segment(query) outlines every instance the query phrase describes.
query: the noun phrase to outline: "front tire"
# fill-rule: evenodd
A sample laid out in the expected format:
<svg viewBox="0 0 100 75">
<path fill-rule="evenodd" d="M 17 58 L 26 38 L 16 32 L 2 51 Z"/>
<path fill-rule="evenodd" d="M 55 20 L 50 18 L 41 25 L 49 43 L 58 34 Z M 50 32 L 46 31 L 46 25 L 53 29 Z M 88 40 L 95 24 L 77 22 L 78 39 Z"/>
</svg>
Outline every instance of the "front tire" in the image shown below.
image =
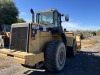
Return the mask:
<svg viewBox="0 0 100 75">
<path fill-rule="evenodd" d="M 71 56 L 75 56 L 77 53 L 77 43 L 75 39 L 73 42 L 73 46 L 71 48 Z"/>
<path fill-rule="evenodd" d="M 45 66 L 48 71 L 54 72 L 58 72 L 62 70 L 64 68 L 66 60 L 66 48 L 63 42 L 58 40 L 54 40 L 50 42 L 47 46 L 45 52 L 44 56 L 45 55 L 44 59 L 45 57 Z"/>
</svg>

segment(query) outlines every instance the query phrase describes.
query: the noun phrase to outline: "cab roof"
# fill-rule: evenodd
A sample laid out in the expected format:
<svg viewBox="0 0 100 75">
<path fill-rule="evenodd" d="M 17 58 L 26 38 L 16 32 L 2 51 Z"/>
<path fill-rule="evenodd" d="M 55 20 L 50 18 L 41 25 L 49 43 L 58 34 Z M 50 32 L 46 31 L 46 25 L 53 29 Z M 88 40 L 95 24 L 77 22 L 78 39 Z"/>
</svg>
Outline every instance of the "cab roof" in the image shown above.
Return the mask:
<svg viewBox="0 0 100 75">
<path fill-rule="evenodd" d="M 53 8 L 49 9 L 51 10 L 47 10 L 36 12 L 39 13 L 49 12 L 52 11 L 52 12 L 56 11 L 60 14 L 61 14 L 57 9 Z"/>
</svg>

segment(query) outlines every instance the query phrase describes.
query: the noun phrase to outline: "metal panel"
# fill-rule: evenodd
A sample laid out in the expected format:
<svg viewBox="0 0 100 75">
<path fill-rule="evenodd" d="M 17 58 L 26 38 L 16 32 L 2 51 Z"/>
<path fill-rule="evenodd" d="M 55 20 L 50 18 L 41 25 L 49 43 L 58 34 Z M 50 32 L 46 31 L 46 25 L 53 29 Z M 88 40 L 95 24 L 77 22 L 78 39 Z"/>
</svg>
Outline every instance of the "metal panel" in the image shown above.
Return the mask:
<svg viewBox="0 0 100 75">
<path fill-rule="evenodd" d="M 12 28 L 11 40 L 11 44 L 10 48 L 14 50 L 26 51 L 25 52 L 27 51 L 27 47 L 28 37 L 28 27 L 15 27 L 17 28 Z"/>
</svg>

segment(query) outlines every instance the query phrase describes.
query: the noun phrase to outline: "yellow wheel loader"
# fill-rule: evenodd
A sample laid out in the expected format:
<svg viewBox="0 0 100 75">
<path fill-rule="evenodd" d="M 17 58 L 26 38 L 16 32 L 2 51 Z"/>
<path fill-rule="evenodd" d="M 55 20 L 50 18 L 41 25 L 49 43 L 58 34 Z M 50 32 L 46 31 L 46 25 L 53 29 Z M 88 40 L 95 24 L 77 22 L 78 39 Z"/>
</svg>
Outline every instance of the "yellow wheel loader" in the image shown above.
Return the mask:
<svg viewBox="0 0 100 75">
<path fill-rule="evenodd" d="M 67 48 L 69 52 L 68 53 L 69 55 L 70 53 L 69 54 L 71 48 L 72 49 L 73 48 L 72 44 L 68 44 L 71 43 L 71 41 L 74 42 L 75 40 L 76 48 L 76 54 L 78 52 L 79 53 L 81 49 L 81 40 L 80 36 L 76 35 L 75 34 L 74 32 L 70 31 L 66 31 L 66 28 L 64 31 L 67 39 L 68 41 L 66 42 L 68 43 Z M 72 40 L 70 38 L 74 38 Z M 70 40 L 68 40 L 69 38 Z"/>
<path fill-rule="evenodd" d="M 34 12 L 31 8 L 32 18 L 32 23 L 21 23 L 13 24 L 11 27 L 11 34 L 10 45 L 10 49 L 3 49 L 5 48 L 0 49 L 0 55 L 5 56 L 11 57 L 11 58 L 16 60 L 18 62 L 22 64 L 30 66 L 34 66 L 42 62 L 44 63 L 46 70 L 53 72 L 57 72 L 61 71 L 64 67 L 65 65 L 68 48 L 68 46 L 72 47 L 72 49 L 70 49 L 70 53 L 72 56 L 76 55 L 77 46 L 76 41 L 76 39 L 72 37 L 67 38 L 66 34 L 65 34 L 61 25 L 61 18 L 63 15 L 59 11 L 58 13 L 57 9 L 52 9 L 44 11 L 37 12 L 36 17 L 36 23 L 34 23 Z M 69 21 L 69 17 L 67 16 L 65 16 L 65 21 Z"/>
</svg>

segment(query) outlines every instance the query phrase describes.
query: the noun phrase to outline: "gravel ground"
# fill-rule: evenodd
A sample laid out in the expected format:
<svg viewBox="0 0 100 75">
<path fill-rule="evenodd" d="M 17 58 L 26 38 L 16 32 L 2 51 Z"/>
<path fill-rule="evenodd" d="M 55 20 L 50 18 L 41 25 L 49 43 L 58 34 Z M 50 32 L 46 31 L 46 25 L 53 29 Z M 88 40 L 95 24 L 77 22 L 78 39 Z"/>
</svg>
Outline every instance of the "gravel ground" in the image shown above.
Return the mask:
<svg viewBox="0 0 100 75">
<path fill-rule="evenodd" d="M 28 68 L 25 67 L 20 64 L 19 64 L 12 60 L 8 58 L 3 58 L 5 57 L 0 56 L 0 75 L 100 75 L 100 43 L 98 43 L 93 46 L 86 48 L 82 48 L 80 54 L 77 55 L 73 58 L 67 58 L 66 64 L 65 67 L 61 72 L 57 73 L 51 73 L 44 70 L 46 69 L 42 68 L 43 69 Z M 88 39 L 95 39 L 99 41 L 100 41 L 100 36 L 98 37 L 92 37 Z"/>
</svg>

